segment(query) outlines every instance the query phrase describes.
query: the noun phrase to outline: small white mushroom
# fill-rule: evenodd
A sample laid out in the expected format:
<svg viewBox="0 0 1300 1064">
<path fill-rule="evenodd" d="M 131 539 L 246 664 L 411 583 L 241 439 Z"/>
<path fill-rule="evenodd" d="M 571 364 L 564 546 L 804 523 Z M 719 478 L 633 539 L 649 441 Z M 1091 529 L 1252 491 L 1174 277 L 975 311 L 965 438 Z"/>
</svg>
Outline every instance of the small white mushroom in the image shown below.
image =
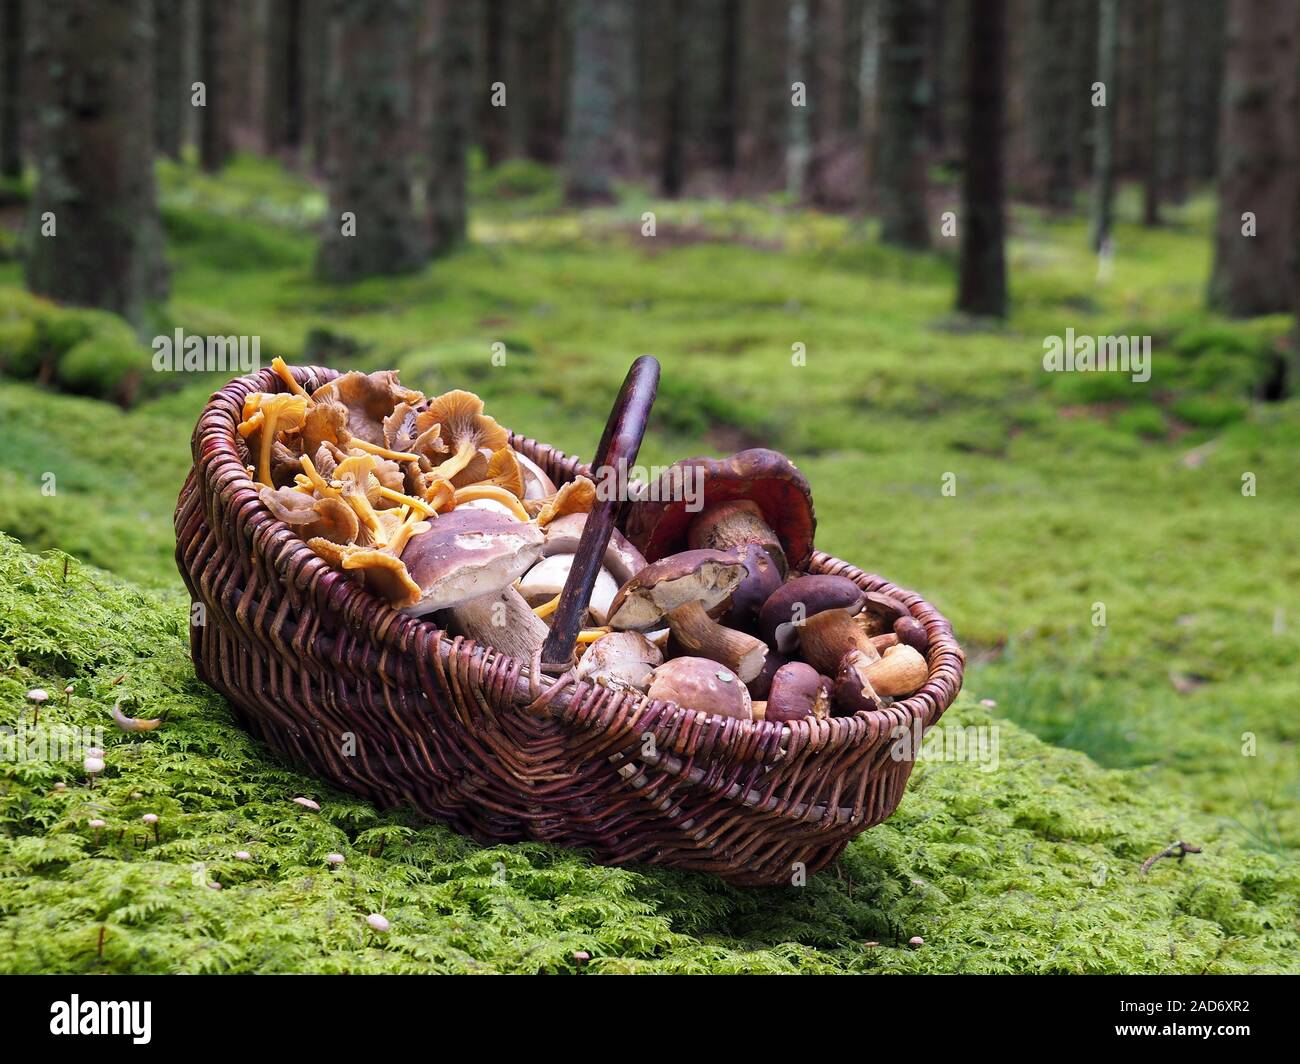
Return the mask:
<svg viewBox="0 0 1300 1064">
<path fill-rule="evenodd" d="M 390 923 L 382 914 L 372 913 L 366 916 L 366 923 L 374 930 L 381 933 L 386 932 L 390 929 Z"/>
<path fill-rule="evenodd" d="M 571 554 L 556 554 L 544 558 L 530 569 L 521 580 L 519 590 L 529 605 L 535 607 L 549 601 L 561 593 L 569 575 L 575 555 Z M 603 567 L 598 573 L 589 604 L 589 610 L 595 624 L 604 625 L 607 619 L 609 607 L 618 591 L 618 586 L 612 574 Z"/>
<path fill-rule="evenodd" d="M 28 691 L 26 695 L 27 699 L 35 703 L 40 704 L 48 700 L 49 696 L 46 690 L 40 688 L 36 688 Z"/>
<path fill-rule="evenodd" d="M 301 796 L 293 798 L 293 802 L 302 806 L 307 809 L 314 811 L 319 811 L 321 807 L 318 803 L 311 799 Z"/>
<path fill-rule="evenodd" d="M 86 757 L 83 763 L 83 767 L 88 776 L 93 777 L 98 774 L 103 772 L 105 768 L 105 763 L 102 758 L 94 757 Z"/>
<path fill-rule="evenodd" d="M 343 855 L 338 853 L 329 853 L 325 859 L 328 864 L 335 867 L 343 865 L 345 863 L 345 859 Z"/>
<path fill-rule="evenodd" d="M 105 756 L 105 751 L 99 747 L 90 747 L 86 752 L 86 757 L 93 758 L 103 759 Z"/>
<path fill-rule="evenodd" d="M 55 792 L 64 792 L 68 789 L 66 783 L 60 782 L 55 783 L 53 788 Z"/>
</svg>

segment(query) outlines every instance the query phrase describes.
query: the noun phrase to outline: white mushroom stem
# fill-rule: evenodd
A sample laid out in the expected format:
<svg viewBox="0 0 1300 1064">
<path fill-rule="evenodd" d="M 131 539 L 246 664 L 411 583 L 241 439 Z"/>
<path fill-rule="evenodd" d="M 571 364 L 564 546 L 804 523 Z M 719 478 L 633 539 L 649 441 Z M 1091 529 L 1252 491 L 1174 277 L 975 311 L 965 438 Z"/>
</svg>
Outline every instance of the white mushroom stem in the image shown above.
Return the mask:
<svg viewBox="0 0 1300 1064">
<path fill-rule="evenodd" d="M 561 593 L 568 579 L 575 556 L 571 554 L 556 554 L 545 558 L 528 571 L 519 583 L 519 590 L 529 605 L 535 607 L 546 603 Z M 604 625 L 607 621 L 609 608 L 618 591 L 618 586 L 612 574 L 603 567 L 598 574 L 588 606 L 594 625 Z"/>
<path fill-rule="evenodd" d="M 525 600 L 513 587 L 508 586 L 500 590 L 475 597 L 450 608 L 454 627 L 461 634 L 481 644 L 508 655 L 528 660 L 543 646 L 549 630 L 545 622 L 536 616 Z"/>
<path fill-rule="evenodd" d="M 649 686 L 653 670 L 663 662 L 663 654 L 643 634 L 631 631 L 610 633 L 592 643 L 584 653 L 577 667 L 577 677 L 613 689 L 633 689 L 643 691 Z"/>
<path fill-rule="evenodd" d="M 674 637 L 690 654 L 712 659 L 728 667 L 746 684 L 760 673 L 767 653 L 767 646 L 763 641 L 747 634 L 720 625 L 711 618 L 700 603 L 691 601 L 669 612 L 667 619 Z"/>
</svg>

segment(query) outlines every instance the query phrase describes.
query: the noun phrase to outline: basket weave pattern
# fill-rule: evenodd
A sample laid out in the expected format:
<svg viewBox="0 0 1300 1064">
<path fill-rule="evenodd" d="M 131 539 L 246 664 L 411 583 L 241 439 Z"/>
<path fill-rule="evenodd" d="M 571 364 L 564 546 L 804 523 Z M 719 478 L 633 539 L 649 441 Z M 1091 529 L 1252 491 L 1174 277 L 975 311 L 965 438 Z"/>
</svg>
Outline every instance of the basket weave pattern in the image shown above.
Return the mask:
<svg viewBox="0 0 1300 1064">
<path fill-rule="evenodd" d="M 915 695 L 871 714 L 791 724 L 753 723 L 697 713 L 664 702 L 540 674 L 535 667 L 397 613 L 327 564 L 262 505 L 234 441 L 245 396 L 283 388 L 273 371 L 263 370 L 225 385 L 206 405 L 192 438 L 193 464 L 175 513 L 177 563 L 193 600 L 205 607 L 190 634 L 197 675 L 230 700 L 243 727 L 323 779 L 384 806 L 409 805 L 483 841 L 541 840 L 588 849 L 602 863 L 650 862 L 709 872 L 743 885 L 789 884 L 798 861 L 811 874 L 831 862 L 853 836 L 890 816 L 901 799 L 913 762 L 895 757 L 896 728 L 933 725 L 960 689 L 964 658 L 947 621 L 919 596 L 817 551 L 809 571 L 846 576 L 865 589 L 896 595 L 926 627 L 931 641 L 929 681 Z M 511 444 L 561 484 L 587 468 L 543 443 L 512 435 Z M 298 368 L 294 375 L 310 391 L 338 375 L 327 368 Z"/>
</svg>

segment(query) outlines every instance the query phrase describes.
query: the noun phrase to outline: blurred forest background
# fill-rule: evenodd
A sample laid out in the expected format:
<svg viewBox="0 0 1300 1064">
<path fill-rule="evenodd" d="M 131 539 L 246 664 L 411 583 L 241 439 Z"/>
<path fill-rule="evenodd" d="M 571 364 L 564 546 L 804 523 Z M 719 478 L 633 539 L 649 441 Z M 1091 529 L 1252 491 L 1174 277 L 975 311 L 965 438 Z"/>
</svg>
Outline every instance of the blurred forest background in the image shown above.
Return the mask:
<svg viewBox="0 0 1300 1064">
<path fill-rule="evenodd" d="M 0 533 L 0 707 L 16 722 L 31 686 L 76 692 L 45 711 L 66 725 L 99 723 L 118 692 L 168 724 L 147 737 L 110 735 L 113 770 L 91 798 L 70 766 L 0 764 L 0 933 L 12 944 L 5 970 L 572 970 L 577 949 L 611 971 L 1294 971 L 1300 907 L 1300 558 L 1296 557 L 1300 274 L 1300 4 L 1266 0 L 0 0 Z M 481 849 L 442 830 L 329 794 L 247 742 L 189 667 L 171 521 L 198 410 L 229 373 L 155 372 L 150 344 L 179 328 L 192 335 L 258 337 L 262 359 L 400 371 L 412 387 L 474 389 L 504 425 L 588 456 L 628 362 L 650 351 L 665 370 L 643 462 L 764 445 L 790 453 L 814 485 L 821 548 L 917 590 L 948 615 L 971 658 L 965 693 L 943 722 L 999 726 L 1003 765 L 919 764 L 900 810 L 793 901 L 655 869 L 607 870 L 545 846 Z M 1151 338 L 1151 380 L 1120 373 L 1045 373 L 1044 343 L 1067 334 Z M 87 830 L 88 817 L 134 822 L 150 810 L 175 834 L 161 849 Z M 382 908 L 398 929 L 383 945 L 337 916 Z M 1140 862 L 1180 837 L 1204 852 L 1142 876 Z M 322 798 L 320 817 L 285 821 L 284 802 L 297 793 Z M 194 859 L 228 889 L 186 893 Z M 318 875 L 324 853 L 346 853 L 351 879 Z M 231 861 L 235 836 L 258 860 Z M 925 950 L 892 949 L 917 933 Z"/>
</svg>

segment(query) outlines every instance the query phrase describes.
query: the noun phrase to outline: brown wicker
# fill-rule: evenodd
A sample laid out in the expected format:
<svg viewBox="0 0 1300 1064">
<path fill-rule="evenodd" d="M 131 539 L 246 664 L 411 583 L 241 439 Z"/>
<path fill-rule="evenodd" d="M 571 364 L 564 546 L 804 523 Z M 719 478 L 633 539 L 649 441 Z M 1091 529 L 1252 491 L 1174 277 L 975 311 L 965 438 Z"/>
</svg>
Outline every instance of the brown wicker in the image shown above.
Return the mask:
<svg viewBox="0 0 1300 1064">
<path fill-rule="evenodd" d="M 602 863 L 648 862 L 713 873 L 739 885 L 789 884 L 801 866 L 809 875 L 830 863 L 853 836 L 891 816 L 902 796 L 913 762 L 893 757 L 898 727 L 932 726 L 961 687 L 964 658 L 947 621 L 920 596 L 817 551 L 810 571 L 848 576 L 865 589 L 895 594 L 925 625 L 931 641 L 929 680 L 917 694 L 874 713 L 791 724 L 739 722 L 558 677 L 398 613 L 329 566 L 262 506 L 235 444 L 245 396 L 283 387 L 273 371 L 263 370 L 225 385 L 206 405 L 192 438 L 193 467 L 182 490 L 175 517 L 178 566 L 194 601 L 204 606 L 190 632 L 197 675 L 229 699 L 245 728 L 330 783 L 386 806 L 408 805 L 482 841 L 540 840 L 587 849 Z M 539 463 L 558 484 L 587 468 L 543 443 L 512 435 L 512 445 Z M 303 367 L 293 373 L 310 390 L 334 378 L 334 370 Z"/>
</svg>

